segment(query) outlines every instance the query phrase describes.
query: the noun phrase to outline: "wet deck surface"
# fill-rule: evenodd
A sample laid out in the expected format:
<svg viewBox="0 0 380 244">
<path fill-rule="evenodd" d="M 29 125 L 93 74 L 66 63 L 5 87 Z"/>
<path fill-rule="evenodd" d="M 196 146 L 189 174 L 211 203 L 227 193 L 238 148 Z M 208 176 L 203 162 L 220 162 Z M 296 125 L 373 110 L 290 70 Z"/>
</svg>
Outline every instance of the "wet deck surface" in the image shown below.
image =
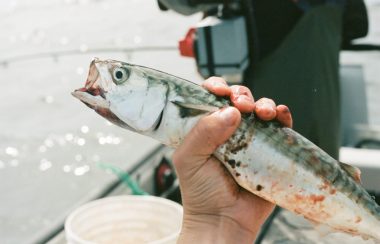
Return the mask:
<svg viewBox="0 0 380 244">
<path fill-rule="evenodd" d="M 3 93 L 0 97 L 0 192 L 2 200 L 0 211 L 0 243 L 27 243 L 40 239 L 53 225 L 59 225 L 67 214 L 75 207 L 99 193 L 116 179 L 114 175 L 107 173 L 98 167 L 97 163 L 108 163 L 124 168 L 130 168 L 157 147 L 157 143 L 147 138 L 139 136 L 111 125 L 70 96 L 70 92 L 84 84 L 88 65 L 93 57 L 118 59 L 153 67 L 195 81 L 201 81 L 200 77 L 196 74 L 193 60 L 179 57 L 176 47 L 178 39 L 182 38 L 190 25 L 196 23 L 200 16 L 185 17 L 171 13 L 161 13 L 154 1 L 126 0 L 105 1 L 99 0 L 61 0 L 47 1 L 8 0 L 0 2 L 0 82 Z M 364 64 L 370 117 L 370 124 L 380 124 L 380 81 L 379 76 L 380 54 L 359 54 L 343 53 L 342 63 Z M 380 1 L 370 1 L 378 4 L 371 7 L 372 24 L 380 23 Z M 371 35 L 366 41 L 375 41 L 380 43 L 380 26 L 372 26 Z M 148 51 L 144 47 L 151 47 Z"/>
</svg>

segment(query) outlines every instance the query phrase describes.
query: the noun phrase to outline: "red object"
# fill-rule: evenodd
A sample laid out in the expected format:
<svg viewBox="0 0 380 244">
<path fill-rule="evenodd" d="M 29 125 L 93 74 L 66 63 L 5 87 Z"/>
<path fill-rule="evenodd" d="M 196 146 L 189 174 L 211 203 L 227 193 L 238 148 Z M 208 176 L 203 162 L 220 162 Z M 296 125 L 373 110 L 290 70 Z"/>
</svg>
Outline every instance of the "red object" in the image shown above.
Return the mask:
<svg viewBox="0 0 380 244">
<path fill-rule="evenodd" d="M 180 40 L 179 43 L 179 47 L 180 53 L 182 56 L 189 57 L 195 57 L 194 49 L 194 45 L 195 33 L 196 29 L 195 28 L 191 28 L 187 33 L 184 39 Z"/>
</svg>

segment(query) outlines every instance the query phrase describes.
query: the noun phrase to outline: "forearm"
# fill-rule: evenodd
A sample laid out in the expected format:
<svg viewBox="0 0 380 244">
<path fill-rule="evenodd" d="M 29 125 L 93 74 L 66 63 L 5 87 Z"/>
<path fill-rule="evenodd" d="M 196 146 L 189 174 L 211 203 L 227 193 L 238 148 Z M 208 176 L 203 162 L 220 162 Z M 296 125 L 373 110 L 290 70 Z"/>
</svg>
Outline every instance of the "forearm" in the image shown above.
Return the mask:
<svg viewBox="0 0 380 244">
<path fill-rule="evenodd" d="M 257 223 L 257 226 L 255 226 L 253 231 L 244 228 L 231 218 L 212 215 L 203 215 L 187 216 L 185 214 L 182 227 L 181 233 L 177 243 L 183 244 L 192 243 L 253 243 L 260 228 L 261 223 Z"/>
</svg>

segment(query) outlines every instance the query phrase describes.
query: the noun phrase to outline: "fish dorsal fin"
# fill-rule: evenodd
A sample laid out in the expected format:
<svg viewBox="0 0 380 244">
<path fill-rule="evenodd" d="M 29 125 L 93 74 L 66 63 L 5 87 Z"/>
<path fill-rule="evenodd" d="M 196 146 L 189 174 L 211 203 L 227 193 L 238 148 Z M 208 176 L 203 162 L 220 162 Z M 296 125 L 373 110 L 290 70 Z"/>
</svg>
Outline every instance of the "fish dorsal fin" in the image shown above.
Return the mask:
<svg viewBox="0 0 380 244">
<path fill-rule="evenodd" d="M 184 101 L 175 100 L 171 100 L 171 102 L 179 107 L 180 107 L 180 113 L 181 117 L 189 117 L 194 116 L 205 113 L 214 112 L 218 110 L 219 110 L 219 108 L 215 106 L 214 106 L 199 104 L 188 103 Z"/>
<path fill-rule="evenodd" d="M 362 184 L 361 183 L 361 172 L 359 168 L 350 165 L 345 163 L 339 162 L 340 167 L 352 178 L 356 181 L 355 182 Z"/>
</svg>

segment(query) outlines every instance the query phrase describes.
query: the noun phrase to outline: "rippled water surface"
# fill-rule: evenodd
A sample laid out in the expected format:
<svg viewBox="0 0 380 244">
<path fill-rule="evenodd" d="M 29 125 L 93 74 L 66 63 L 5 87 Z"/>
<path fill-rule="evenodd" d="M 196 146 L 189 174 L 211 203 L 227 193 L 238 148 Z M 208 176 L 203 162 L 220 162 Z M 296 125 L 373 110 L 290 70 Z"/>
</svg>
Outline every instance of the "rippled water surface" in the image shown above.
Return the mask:
<svg viewBox="0 0 380 244">
<path fill-rule="evenodd" d="M 199 19 L 199 16 L 185 17 L 171 13 L 163 13 L 159 11 L 155 1 L 125 0 L 60 0 L 46 1 L 6 0 L 0 2 L 0 83 L 2 92 L 0 98 L 0 190 L 2 201 L 0 205 L 0 243 L 23 243 L 36 240 L 52 227 L 61 222 L 67 213 L 86 199 L 98 193 L 115 179 L 114 175 L 107 173 L 98 167 L 97 163 L 108 163 L 125 169 L 130 168 L 155 148 L 158 144 L 152 140 L 134 134 L 110 124 L 71 96 L 70 92 L 84 85 L 88 66 L 93 57 L 118 59 L 153 67 L 196 81 L 201 79 L 196 75 L 193 60 L 180 58 L 176 48 L 177 42 L 186 32 L 188 27 Z"/>
</svg>

